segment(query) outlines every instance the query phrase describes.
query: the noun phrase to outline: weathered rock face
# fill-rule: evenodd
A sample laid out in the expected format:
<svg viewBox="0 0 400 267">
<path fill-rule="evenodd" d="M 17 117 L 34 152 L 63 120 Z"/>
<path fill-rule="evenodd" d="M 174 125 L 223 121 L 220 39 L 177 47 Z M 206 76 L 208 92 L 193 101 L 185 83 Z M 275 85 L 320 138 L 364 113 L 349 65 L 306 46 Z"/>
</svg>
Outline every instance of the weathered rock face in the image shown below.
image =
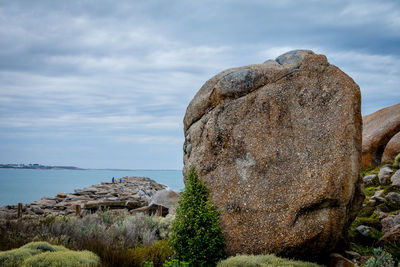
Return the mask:
<svg viewBox="0 0 400 267">
<path fill-rule="evenodd" d="M 378 166 L 383 162 L 382 157 L 386 146 L 393 136 L 400 132 L 400 103 L 377 111 L 376 112 L 363 117 L 363 132 L 362 136 L 363 140 L 362 147 L 362 167 L 365 168 Z"/>
<path fill-rule="evenodd" d="M 185 139 L 184 150 L 184 174 L 193 165 L 211 193 L 212 200 L 221 212 L 221 223 L 224 233 L 227 254 L 232 255 L 239 253 L 277 253 L 283 255 L 306 255 L 316 256 L 322 253 L 327 253 L 334 248 L 349 222 L 353 220 L 364 198 L 361 188 L 362 180 L 360 175 L 361 147 L 360 89 L 352 79 L 335 66 L 329 64 L 325 56 L 317 55 L 310 51 L 293 51 L 265 63 L 226 70 L 207 81 L 188 106 L 184 120 Z"/>
<path fill-rule="evenodd" d="M 384 152 L 382 156 L 382 163 L 388 162 L 392 162 L 394 161 L 396 156 L 400 153 L 400 132 L 397 133 L 397 134 L 392 137 L 385 147 Z"/>
</svg>

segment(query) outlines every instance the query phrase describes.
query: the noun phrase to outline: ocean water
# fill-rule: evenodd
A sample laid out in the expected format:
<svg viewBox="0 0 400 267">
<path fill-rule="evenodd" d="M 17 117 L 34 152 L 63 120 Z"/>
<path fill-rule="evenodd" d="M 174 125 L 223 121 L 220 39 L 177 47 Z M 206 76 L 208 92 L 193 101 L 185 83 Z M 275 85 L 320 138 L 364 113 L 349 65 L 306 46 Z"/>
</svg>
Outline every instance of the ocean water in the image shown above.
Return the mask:
<svg viewBox="0 0 400 267">
<path fill-rule="evenodd" d="M 54 196 L 59 192 L 72 192 L 76 189 L 83 188 L 94 184 L 98 184 L 104 181 L 111 181 L 112 177 L 118 178 L 126 176 L 135 176 L 148 177 L 176 191 L 184 189 L 182 170 L 131 170 L 127 171 L 117 170 L 46 170 L 24 169 L 0 169 L 0 206 L 9 205 L 15 205 L 18 203 L 30 203 L 45 196 Z"/>
</svg>

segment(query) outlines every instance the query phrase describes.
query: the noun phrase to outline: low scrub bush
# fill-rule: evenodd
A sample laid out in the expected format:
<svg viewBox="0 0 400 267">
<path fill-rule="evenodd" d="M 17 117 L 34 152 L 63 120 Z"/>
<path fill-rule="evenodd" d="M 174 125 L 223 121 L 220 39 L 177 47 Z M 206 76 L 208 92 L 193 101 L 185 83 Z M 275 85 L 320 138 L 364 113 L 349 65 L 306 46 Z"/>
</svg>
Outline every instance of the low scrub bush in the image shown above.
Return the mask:
<svg viewBox="0 0 400 267">
<path fill-rule="evenodd" d="M 0 252 L 0 266 L 7 267 L 11 267 L 20 266 L 23 262 L 24 260 L 33 255 L 35 255 L 41 253 L 41 251 L 40 250 L 25 248 L 21 248 L 19 249 L 15 249 L 7 251 Z"/>
<path fill-rule="evenodd" d="M 100 258 L 92 252 L 86 251 L 69 251 L 49 252 L 49 251 L 27 258 L 20 267 L 74 267 L 78 266 L 83 267 L 94 267 L 100 265 Z"/>
<path fill-rule="evenodd" d="M 240 255 L 238 256 L 231 257 L 218 263 L 217 267 L 256 267 L 260 266 L 265 267 L 279 266 L 284 267 L 317 267 L 321 265 L 309 262 L 295 261 L 277 257 L 273 255 Z"/>
<path fill-rule="evenodd" d="M 176 212 L 176 217 L 172 225 L 171 239 L 172 245 L 176 253 L 175 257 L 179 260 L 186 261 L 197 266 L 212 266 L 223 257 L 223 238 L 219 223 L 219 213 L 211 203 L 208 198 L 208 192 L 204 184 L 200 182 L 199 178 L 193 167 L 187 175 L 186 186 L 178 205 Z"/>
<path fill-rule="evenodd" d="M 132 215 L 127 212 L 105 211 L 101 211 L 94 214 L 87 215 L 82 218 L 73 216 L 69 217 L 65 216 L 48 216 L 40 219 L 27 217 L 20 221 L 4 221 L 0 222 L 0 250 L 9 250 L 23 245 L 27 242 L 34 241 L 47 241 L 54 244 L 58 244 L 74 250 L 88 250 L 92 251 L 101 257 L 104 266 L 122 266 L 123 262 L 128 260 L 129 253 L 128 249 L 150 246 L 160 239 L 168 238 L 170 226 L 175 216 L 169 215 L 165 218 L 149 216 L 141 214 Z M 46 245 L 37 243 L 36 246 L 42 246 L 41 251 L 47 251 Z"/>
<path fill-rule="evenodd" d="M 55 246 L 45 242 L 32 242 L 25 245 L 20 248 L 2 252 L 0 252 L 0 266 L 9 267 L 21 266 L 24 267 L 39 267 L 44 266 L 48 267 L 65 266 L 80 266 L 84 267 L 97 266 L 100 264 L 100 260 L 98 256 L 91 252 L 87 251 L 72 251 L 60 246 Z"/>
<path fill-rule="evenodd" d="M 394 267 L 395 265 L 395 263 L 391 255 L 388 253 L 382 250 L 382 248 L 377 248 L 373 250 L 373 252 L 374 256 L 372 257 L 366 262 L 365 267 Z"/>
</svg>

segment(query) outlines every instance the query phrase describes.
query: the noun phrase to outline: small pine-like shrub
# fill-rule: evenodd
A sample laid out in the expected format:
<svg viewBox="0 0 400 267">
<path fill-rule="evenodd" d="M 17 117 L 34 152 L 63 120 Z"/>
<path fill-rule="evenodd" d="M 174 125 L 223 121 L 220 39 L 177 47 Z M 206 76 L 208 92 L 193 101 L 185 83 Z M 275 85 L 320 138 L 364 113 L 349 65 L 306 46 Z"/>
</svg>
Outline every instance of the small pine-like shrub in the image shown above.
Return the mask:
<svg viewBox="0 0 400 267">
<path fill-rule="evenodd" d="M 100 265 L 100 260 L 98 256 L 91 252 L 87 251 L 69 251 L 51 252 L 49 251 L 27 258 L 20 267 L 74 267 L 78 266 L 85 267 L 94 267 Z"/>
<path fill-rule="evenodd" d="M 295 261 L 277 257 L 273 255 L 240 255 L 238 256 L 231 257 L 218 263 L 217 267 L 256 267 L 260 266 L 267 267 L 279 266 L 292 267 L 319 267 L 319 265 L 309 262 Z"/>
<path fill-rule="evenodd" d="M 395 265 L 394 261 L 391 255 L 392 254 L 386 253 L 388 252 L 383 251 L 383 249 L 379 247 L 379 248 L 374 249 L 373 252 L 374 256 L 372 257 L 366 262 L 365 267 L 394 267 Z"/>
<path fill-rule="evenodd" d="M 171 239 L 172 245 L 176 253 L 175 258 L 188 262 L 197 266 L 214 266 L 223 256 L 223 237 L 219 223 L 219 213 L 211 203 L 208 198 L 209 194 L 204 184 L 200 180 L 193 167 L 187 175 L 186 186 L 178 205 L 176 212 L 176 218 L 172 225 Z"/>
</svg>

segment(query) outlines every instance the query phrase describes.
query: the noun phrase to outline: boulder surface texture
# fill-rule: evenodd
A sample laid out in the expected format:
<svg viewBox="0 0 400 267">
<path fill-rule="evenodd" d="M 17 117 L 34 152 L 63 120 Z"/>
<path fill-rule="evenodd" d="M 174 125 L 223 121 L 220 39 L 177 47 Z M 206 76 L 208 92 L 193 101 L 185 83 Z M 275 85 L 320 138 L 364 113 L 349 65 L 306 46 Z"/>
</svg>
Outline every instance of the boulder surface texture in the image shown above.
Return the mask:
<svg viewBox="0 0 400 267">
<path fill-rule="evenodd" d="M 338 68 L 328 63 L 326 57 L 307 50 L 295 50 L 279 56 L 275 61 L 269 60 L 264 63 L 229 69 L 218 74 L 205 83 L 188 106 L 184 120 L 185 141 L 184 146 L 184 174 L 193 166 L 206 186 L 210 190 L 212 202 L 218 207 L 228 255 L 273 253 L 282 255 L 311 257 L 329 253 L 343 236 L 346 227 L 354 219 L 364 197 L 361 189 L 362 181 L 360 173 L 361 157 L 361 128 L 360 91 L 358 85 Z"/>
<path fill-rule="evenodd" d="M 400 103 L 383 109 L 382 109 L 363 117 L 363 131 L 362 136 L 363 140 L 362 147 L 362 167 L 365 168 L 374 167 L 379 165 L 385 161 L 393 161 L 395 156 L 396 144 L 396 140 L 395 139 L 391 145 L 392 149 L 389 147 L 384 160 L 382 160 L 382 156 L 388 143 L 396 134 L 400 132 Z"/>
<path fill-rule="evenodd" d="M 384 152 L 382 156 L 382 163 L 390 162 L 394 162 L 394 161 L 396 157 L 400 152 L 400 130 L 397 134 L 392 137 L 385 147 Z"/>
</svg>

